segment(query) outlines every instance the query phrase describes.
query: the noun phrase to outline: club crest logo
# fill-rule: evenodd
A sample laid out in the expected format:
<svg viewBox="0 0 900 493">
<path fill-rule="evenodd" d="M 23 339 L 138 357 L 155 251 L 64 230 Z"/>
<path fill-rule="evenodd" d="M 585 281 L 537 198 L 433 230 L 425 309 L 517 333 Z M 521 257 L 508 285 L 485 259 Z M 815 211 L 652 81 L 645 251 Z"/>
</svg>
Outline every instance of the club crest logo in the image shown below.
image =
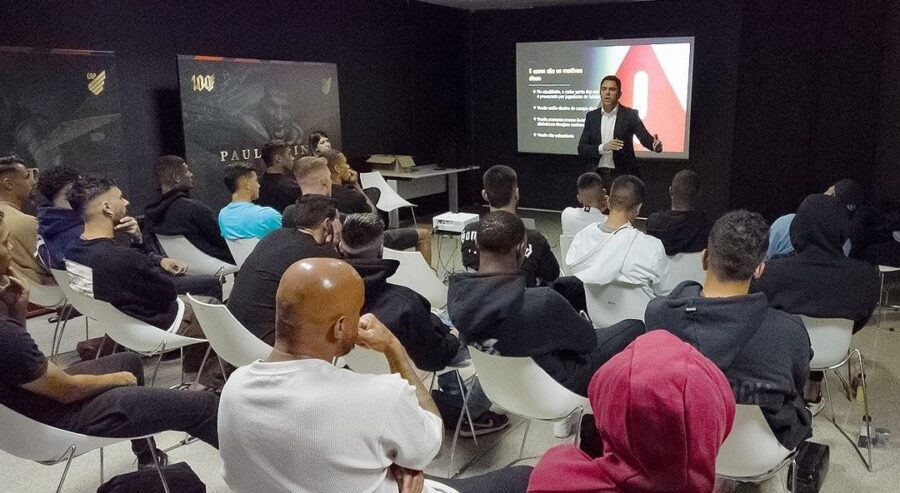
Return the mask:
<svg viewBox="0 0 900 493">
<path fill-rule="evenodd" d="M 97 97 L 103 92 L 105 88 L 105 84 L 106 76 L 105 69 L 98 74 L 96 73 L 87 73 L 87 78 L 89 81 L 88 86 L 88 90 Z"/>
</svg>

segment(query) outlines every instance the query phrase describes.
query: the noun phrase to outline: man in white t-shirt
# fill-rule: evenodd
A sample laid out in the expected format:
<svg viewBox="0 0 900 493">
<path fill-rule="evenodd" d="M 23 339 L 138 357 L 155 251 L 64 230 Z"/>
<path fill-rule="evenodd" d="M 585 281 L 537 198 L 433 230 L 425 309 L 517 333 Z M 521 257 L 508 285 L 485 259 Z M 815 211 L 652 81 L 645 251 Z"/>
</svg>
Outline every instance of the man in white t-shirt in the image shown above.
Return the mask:
<svg viewBox="0 0 900 493">
<path fill-rule="evenodd" d="M 605 285 L 615 281 L 630 284 L 643 286 L 650 296 L 667 294 L 664 282 L 668 274 L 668 261 L 661 241 L 634 228 L 632 223 L 639 213 L 644 197 L 644 183 L 633 175 L 624 175 L 614 179 L 609 196 L 609 218 L 603 223 L 593 223 L 575 235 L 565 260 L 573 275 L 585 283 Z"/>
<path fill-rule="evenodd" d="M 569 207 L 564 209 L 561 216 L 562 236 L 572 238 L 580 231 L 591 224 L 605 222 L 608 217 L 601 212 L 607 209 L 607 191 L 603 186 L 601 177 L 596 172 L 589 172 L 581 175 L 577 181 L 577 197 L 580 207 Z"/>
</svg>

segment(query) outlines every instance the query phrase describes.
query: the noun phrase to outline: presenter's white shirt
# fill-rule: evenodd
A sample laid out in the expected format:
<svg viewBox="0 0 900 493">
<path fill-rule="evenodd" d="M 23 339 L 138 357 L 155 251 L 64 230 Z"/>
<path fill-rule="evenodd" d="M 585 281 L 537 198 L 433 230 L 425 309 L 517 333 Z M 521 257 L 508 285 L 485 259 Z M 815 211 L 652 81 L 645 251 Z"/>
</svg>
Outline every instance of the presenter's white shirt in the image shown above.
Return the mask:
<svg viewBox="0 0 900 493">
<path fill-rule="evenodd" d="M 614 130 L 619 106 L 618 103 L 612 111 L 607 112 L 600 105 L 601 115 L 601 145 L 599 146 L 600 158 L 598 163 L 598 167 L 602 167 L 615 169 L 613 157 L 613 151 L 603 151 L 603 145 L 614 139 Z"/>
<path fill-rule="evenodd" d="M 260 492 L 272 493 L 281 492 L 336 493 L 352 492 L 397 493 L 400 489 L 387 468 L 392 464 L 422 471 L 438 453 L 443 435 L 442 419 L 419 407 L 414 388 L 396 374 L 384 375 L 358 374 L 317 359 L 273 363 L 258 361 L 236 370 L 229 378 L 223 390 L 218 411 L 218 428 L 224 480 L 232 491 L 241 493 Z M 426 486 L 425 492 L 443 491 Z"/>
<path fill-rule="evenodd" d="M 615 281 L 628 284 L 643 286 L 645 291 L 651 296 L 667 295 L 666 280 L 668 273 L 668 259 L 661 241 L 636 229 L 629 224 L 625 224 L 612 233 L 603 230 L 600 222 L 588 226 L 575 235 L 565 259 L 571 273 L 585 283 L 605 285 Z"/>
<path fill-rule="evenodd" d="M 562 212 L 561 219 L 562 235 L 566 237 L 573 238 L 576 234 L 589 225 L 595 223 L 602 223 L 606 221 L 607 217 L 598 209 L 591 207 L 588 212 L 582 207 L 567 207 Z"/>
</svg>

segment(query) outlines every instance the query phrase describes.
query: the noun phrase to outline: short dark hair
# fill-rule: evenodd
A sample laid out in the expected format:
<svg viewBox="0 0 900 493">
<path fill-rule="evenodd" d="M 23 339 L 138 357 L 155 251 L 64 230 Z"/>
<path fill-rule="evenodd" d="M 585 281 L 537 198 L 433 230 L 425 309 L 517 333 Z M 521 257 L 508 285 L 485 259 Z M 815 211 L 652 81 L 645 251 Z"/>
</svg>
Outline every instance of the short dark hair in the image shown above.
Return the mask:
<svg viewBox="0 0 900 493">
<path fill-rule="evenodd" d="M 267 168 L 270 167 L 274 164 L 274 159 L 276 155 L 291 147 L 292 146 L 283 140 L 277 139 L 273 139 L 266 143 L 261 150 L 261 157 Z"/>
<path fill-rule="evenodd" d="M 618 177 L 613 181 L 609 195 L 609 205 L 610 209 L 624 210 L 630 210 L 638 205 L 643 203 L 645 190 L 644 183 L 638 178 L 632 175 L 623 175 Z"/>
<path fill-rule="evenodd" d="M 60 165 L 51 168 L 41 173 L 37 186 L 40 193 L 47 199 L 52 201 L 59 191 L 69 184 L 75 182 L 80 176 L 78 170 L 68 166 Z"/>
<path fill-rule="evenodd" d="M 495 165 L 488 169 L 483 176 L 483 187 L 489 203 L 492 207 L 498 208 L 507 206 L 513 200 L 514 191 L 517 186 L 517 176 L 515 171 L 508 166 L 502 165 Z"/>
<path fill-rule="evenodd" d="M 525 238 L 526 230 L 523 221 L 516 215 L 506 211 L 493 211 L 485 215 L 478 224 L 476 228 L 476 244 L 480 250 L 500 254 L 508 253 L 519 245 Z"/>
<path fill-rule="evenodd" d="M 308 151 L 310 155 L 314 155 L 317 147 L 319 143 L 322 138 L 331 139 L 324 131 L 318 130 L 313 132 L 309 135 L 308 144 Z"/>
<path fill-rule="evenodd" d="M 614 75 L 606 75 L 601 81 L 600 85 L 607 81 L 613 81 L 617 84 L 617 88 L 621 93 L 622 87 L 621 80 L 617 77 Z"/>
<path fill-rule="evenodd" d="M 155 163 L 154 170 L 158 181 L 160 185 L 169 185 L 174 183 L 174 178 L 180 170 L 181 166 L 186 163 L 185 159 L 176 155 L 165 155 L 159 157 Z"/>
<path fill-rule="evenodd" d="M 750 279 L 758 265 L 763 261 L 768 247 L 769 227 L 763 217 L 758 213 L 741 210 L 735 210 L 727 213 L 717 220 L 713 226 L 709 236 L 707 248 L 708 256 L 708 268 L 720 279 L 724 281 L 744 281 Z"/>
<path fill-rule="evenodd" d="M 378 215 L 373 213 L 364 213 L 360 214 L 351 214 L 345 217 L 342 224 L 341 237 L 341 244 L 343 252 L 350 258 L 375 258 L 382 251 L 384 236 L 384 223 Z"/>
<path fill-rule="evenodd" d="M 116 186 L 115 182 L 109 178 L 87 176 L 77 179 L 68 193 L 67 198 L 73 210 L 83 217 L 86 206 L 93 200 Z"/>
<path fill-rule="evenodd" d="M 293 224 L 295 228 L 314 228 L 327 219 L 334 219 L 338 217 L 337 203 L 333 198 L 321 195 L 303 195 L 298 200 L 294 209 L 293 218 Z"/>
<path fill-rule="evenodd" d="M 595 172 L 586 172 L 579 176 L 577 180 L 577 188 L 579 191 L 597 187 L 603 187 L 601 176 Z"/>
<path fill-rule="evenodd" d="M 692 170 L 685 169 L 678 172 L 673 178 L 671 186 L 671 194 L 678 199 L 693 205 L 699 196 L 701 187 L 699 175 Z"/>
<path fill-rule="evenodd" d="M 235 162 L 227 165 L 224 170 L 224 182 L 230 193 L 235 193 L 237 190 L 239 182 L 243 177 L 252 175 L 250 173 L 256 173 L 256 169 L 252 164 L 244 162 Z"/>
<path fill-rule="evenodd" d="M 6 173 L 15 171 L 16 165 L 21 165 L 27 167 L 24 161 L 16 155 L 12 153 L 12 155 L 0 157 L 0 174 L 4 174 Z"/>
</svg>

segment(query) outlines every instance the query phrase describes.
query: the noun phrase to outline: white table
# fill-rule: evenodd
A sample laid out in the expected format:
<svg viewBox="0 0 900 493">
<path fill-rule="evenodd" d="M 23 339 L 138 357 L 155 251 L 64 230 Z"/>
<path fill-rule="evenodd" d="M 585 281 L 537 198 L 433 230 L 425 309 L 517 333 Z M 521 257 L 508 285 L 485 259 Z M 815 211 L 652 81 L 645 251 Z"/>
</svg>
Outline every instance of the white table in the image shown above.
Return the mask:
<svg viewBox="0 0 900 493">
<path fill-rule="evenodd" d="M 379 171 L 391 187 L 404 199 L 410 199 L 447 192 L 449 211 L 458 213 L 458 174 L 466 171 L 479 169 L 475 166 L 460 168 L 442 168 L 434 164 L 415 166 L 411 172 L 399 172 L 383 170 L 374 167 L 373 171 Z M 389 228 L 396 228 L 399 224 L 399 216 L 397 210 L 389 212 Z"/>
</svg>

